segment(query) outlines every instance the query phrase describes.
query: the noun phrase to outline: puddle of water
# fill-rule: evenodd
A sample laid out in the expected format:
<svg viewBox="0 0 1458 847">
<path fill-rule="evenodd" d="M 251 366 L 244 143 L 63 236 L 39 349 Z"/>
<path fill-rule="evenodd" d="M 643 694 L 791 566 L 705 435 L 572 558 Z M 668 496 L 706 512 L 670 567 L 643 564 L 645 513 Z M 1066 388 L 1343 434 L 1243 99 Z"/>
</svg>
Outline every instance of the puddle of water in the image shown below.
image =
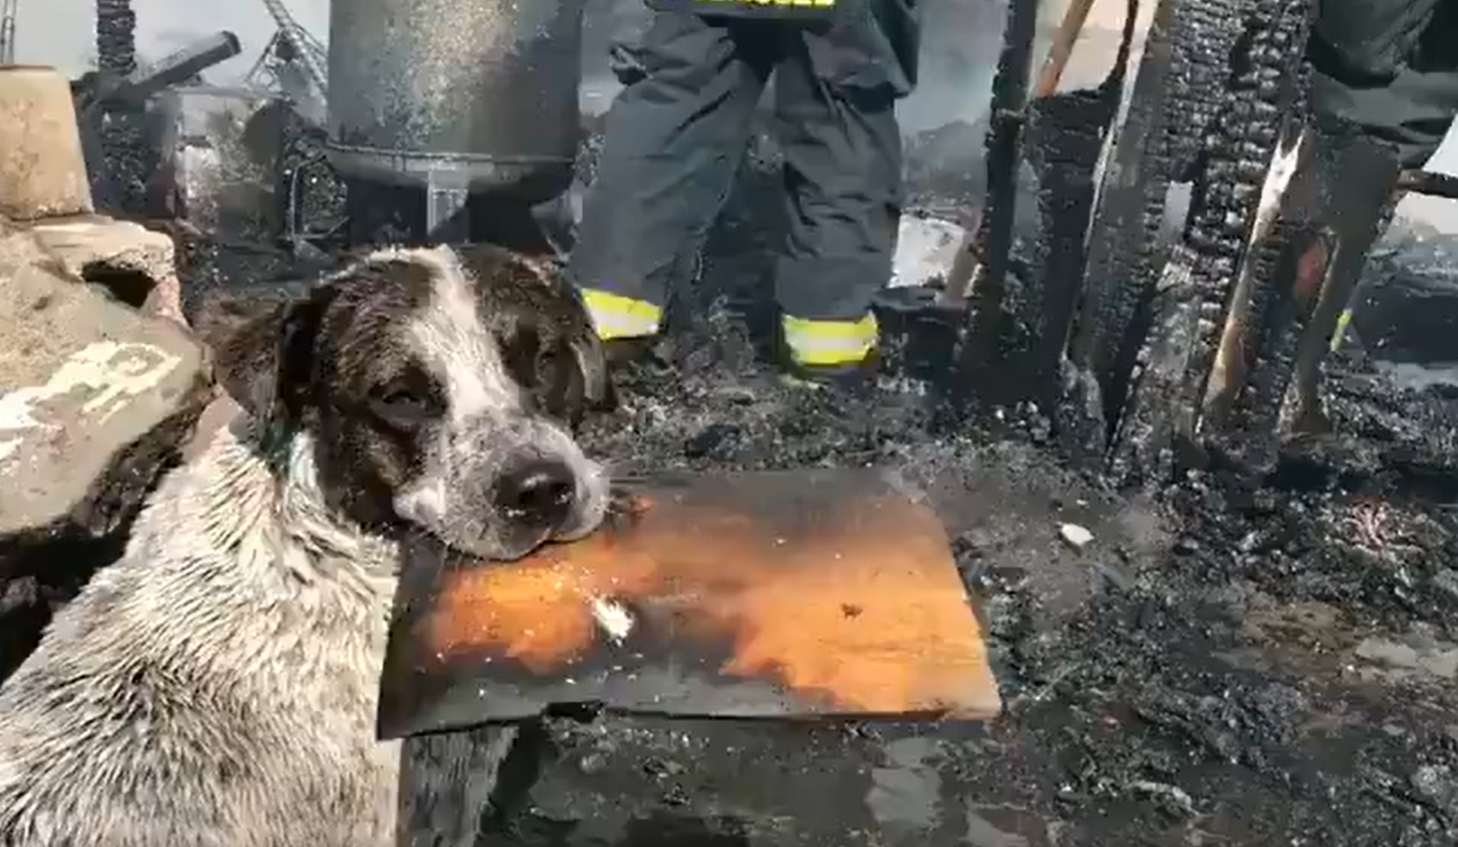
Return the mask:
<svg viewBox="0 0 1458 847">
<path fill-rule="evenodd" d="M 866 804 L 878 822 L 892 831 L 911 833 L 932 829 L 937 822 L 940 803 L 941 780 L 932 761 L 937 753 L 937 745 L 933 740 L 919 737 L 910 737 L 889 742 L 883 748 L 887 766 L 871 769 L 872 787 L 866 796 Z"/>
<path fill-rule="evenodd" d="M 1007 823 L 1000 826 L 989 818 L 997 818 L 1000 824 L 1003 818 L 1009 817 L 1007 810 L 984 808 L 969 808 L 966 813 L 966 832 L 964 842 L 968 847 L 1039 847 L 1047 843 L 1045 838 L 1034 841 L 1016 831 L 1009 831 L 1009 829 L 1022 830 L 1026 822 L 1012 821 L 1010 827 Z M 1034 821 L 1035 826 L 1041 827 L 1041 822 Z"/>
<path fill-rule="evenodd" d="M 1418 391 L 1441 385 L 1458 386 L 1458 363 L 1439 363 L 1424 365 L 1406 362 L 1385 362 L 1380 360 L 1374 363 L 1378 371 L 1402 389 Z"/>
</svg>

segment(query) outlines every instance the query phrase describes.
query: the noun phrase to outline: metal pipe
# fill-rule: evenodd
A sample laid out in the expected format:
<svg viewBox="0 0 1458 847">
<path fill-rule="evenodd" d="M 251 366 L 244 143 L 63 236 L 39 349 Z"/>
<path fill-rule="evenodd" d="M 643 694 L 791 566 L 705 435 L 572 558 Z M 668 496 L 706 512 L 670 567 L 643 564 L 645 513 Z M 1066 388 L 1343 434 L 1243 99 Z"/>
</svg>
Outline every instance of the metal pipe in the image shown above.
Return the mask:
<svg viewBox="0 0 1458 847">
<path fill-rule="evenodd" d="M 118 83 L 116 87 L 103 93 L 101 100 L 124 100 L 136 103 L 144 101 L 160 91 L 185 82 L 203 71 L 241 54 L 241 42 L 233 32 L 221 31 L 190 44 L 156 62 L 138 68 Z"/>
</svg>

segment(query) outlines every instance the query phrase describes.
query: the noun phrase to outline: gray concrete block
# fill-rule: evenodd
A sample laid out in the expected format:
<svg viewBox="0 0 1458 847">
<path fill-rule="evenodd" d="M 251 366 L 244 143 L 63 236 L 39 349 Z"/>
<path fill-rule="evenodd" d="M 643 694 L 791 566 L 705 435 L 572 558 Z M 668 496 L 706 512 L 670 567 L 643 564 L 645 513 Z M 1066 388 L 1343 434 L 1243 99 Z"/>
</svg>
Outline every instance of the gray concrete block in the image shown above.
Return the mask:
<svg viewBox="0 0 1458 847">
<path fill-rule="evenodd" d="M 209 369 L 205 350 L 175 322 L 145 316 L 114 299 L 100 287 L 81 284 L 49 255 L 38 260 L 31 236 L 18 232 L 0 240 L 0 365 L 0 568 L 7 546 L 73 533 L 96 537 L 123 529 L 163 470 L 175 460 L 211 394 Z"/>
<path fill-rule="evenodd" d="M 45 251 L 61 262 L 69 274 L 106 287 L 129 305 L 150 313 L 181 320 L 180 285 L 176 270 L 176 250 L 172 237 L 150 230 L 138 224 L 96 215 L 37 221 L 29 230 Z"/>
</svg>

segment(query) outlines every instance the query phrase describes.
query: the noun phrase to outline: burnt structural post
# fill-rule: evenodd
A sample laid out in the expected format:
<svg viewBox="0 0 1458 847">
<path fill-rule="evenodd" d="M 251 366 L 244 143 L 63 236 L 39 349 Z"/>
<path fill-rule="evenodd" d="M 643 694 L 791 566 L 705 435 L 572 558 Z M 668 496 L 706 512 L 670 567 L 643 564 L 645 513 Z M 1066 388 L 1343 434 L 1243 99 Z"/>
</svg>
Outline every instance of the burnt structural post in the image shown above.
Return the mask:
<svg viewBox="0 0 1458 847">
<path fill-rule="evenodd" d="M 127 104 L 107 111 L 99 117 L 99 132 L 106 179 L 105 195 L 97 198 L 98 205 L 111 210 L 137 209 L 145 199 L 146 157 L 143 104 Z M 135 37 L 136 17 L 130 0 L 96 0 L 96 55 L 100 84 L 104 86 L 127 77 L 138 68 Z"/>
</svg>

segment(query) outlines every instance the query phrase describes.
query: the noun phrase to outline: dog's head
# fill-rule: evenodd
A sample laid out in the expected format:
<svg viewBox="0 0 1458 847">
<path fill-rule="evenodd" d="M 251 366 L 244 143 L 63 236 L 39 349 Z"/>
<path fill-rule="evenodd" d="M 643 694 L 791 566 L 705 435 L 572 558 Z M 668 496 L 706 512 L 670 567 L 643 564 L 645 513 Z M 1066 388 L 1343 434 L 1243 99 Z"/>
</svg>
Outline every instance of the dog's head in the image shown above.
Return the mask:
<svg viewBox="0 0 1458 847">
<path fill-rule="evenodd" d="M 600 468 L 585 456 L 570 433 L 588 409 L 611 406 L 612 394 L 599 344 L 580 302 L 552 284 L 543 269 L 505 250 L 485 246 L 455 251 L 451 249 L 383 251 L 367 256 L 317 286 L 306 298 L 281 304 L 242 325 L 217 349 L 217 370 L 226 390 L 254 416 L 276 430 L 309 432 L 315 442 L 320 486 L 329 505 L 363 526 L 375 529 L 419 527 L 459 550 L 494 559 L 517 559 L 548 539 L 570 539 L 588 533 L 600 523 L 607 503 L 607 482 Z"/>
</svg>

